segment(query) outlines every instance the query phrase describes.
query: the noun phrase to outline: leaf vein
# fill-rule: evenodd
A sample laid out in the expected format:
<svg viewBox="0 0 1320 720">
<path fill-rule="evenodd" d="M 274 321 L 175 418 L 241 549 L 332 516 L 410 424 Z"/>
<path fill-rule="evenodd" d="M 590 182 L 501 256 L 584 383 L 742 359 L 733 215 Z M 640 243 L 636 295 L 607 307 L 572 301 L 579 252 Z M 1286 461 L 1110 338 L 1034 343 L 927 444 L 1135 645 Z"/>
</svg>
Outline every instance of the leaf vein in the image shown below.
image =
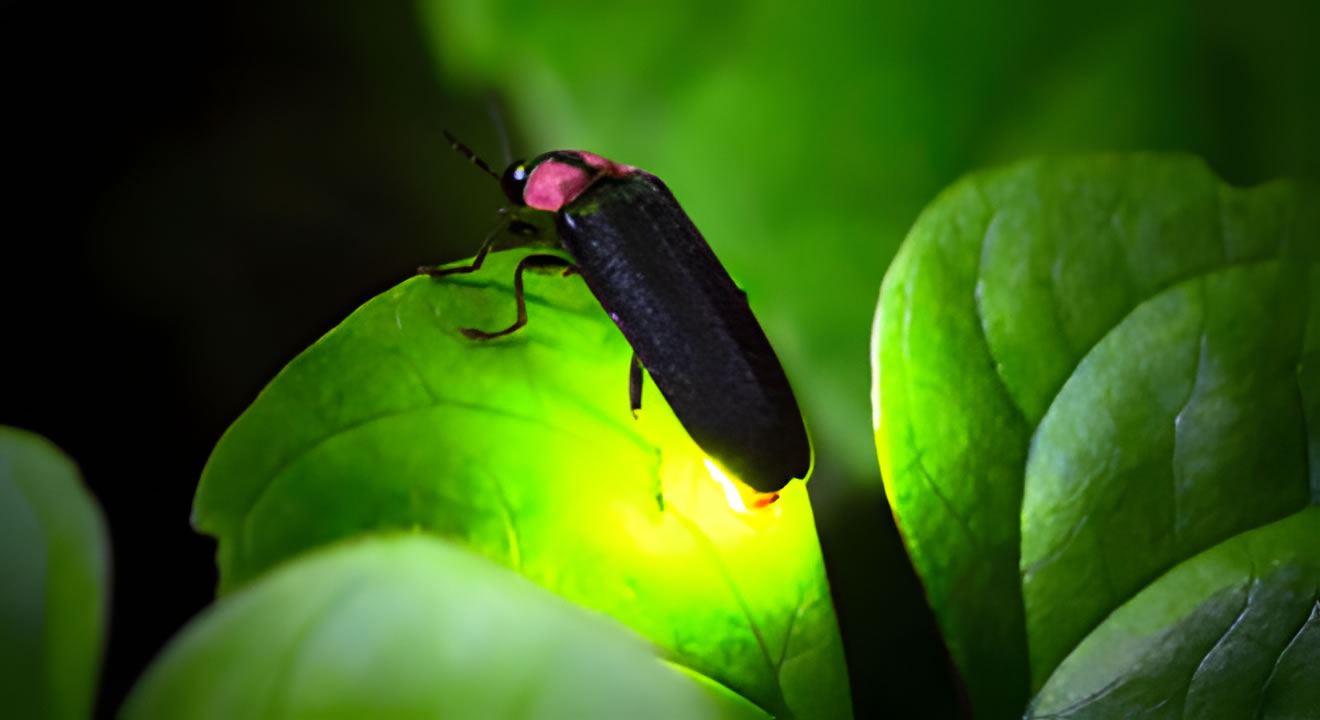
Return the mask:
<svg viewBox="0 0 1320 720">
<path fill-rule="evenodd" d="M 746 619 L 748 628 L 754 637 L 767 668 L 774 674 L 775 682 L 774 686 L 780 707 L 788 707 L 779 680 L 776 664 L 757 622 L 746 601 L 721 557 L 715 544 L 691 518 L 675 508 L 670 510 L 688 531 L 693 538 L 705 546 L 716 567 Z"/>
<path fill-rule="evenodd" d="M 1276 657 L 1270 671 L 1262 685 L 1258 699 L 1258 706 L 1252 718 L 1260 718 L 1264 710 L 1264 704 L 1267 696 L 1267 692 L 1278 670 L 1279 664 L 1288 652 L 1299 640 L 1305 630 L 1314 622 L 1320 622 L 1320 592 L 1314 596 L 1314 601 L 1306 617 Z"/>
<path fill-rule="evenodd" d="M 973 293 L 973 305 L 982 340 L 985 346 L 986 354 L 995 373 L 999 384 L 1010 404 L 1027 425 L 1034 428 L 1035 424 L 1028 417 L 1024 409 L 1013 394 L 1003 373 L 1001 364 L 995 356 L 990 340 L 990 334 L 987 315 L 984 311 L 982 293 L 983 281 L 982 277 L 985 260 L 985 253 L 991 231 L 998 212 L 980 184 L 974 182 L 972 186 L 990 211 L 990 217 L 986 220 L 978 249 L 978 264 Z"/>
<path fill-rule="evenodd" d="M 795 623 L 798 618 L 803 612 L 806 606 L 806 596 L 804 592 L 800 597 L 799 601 L 794 611 L 789 617 L 785 631 L 785 637 L 779 659 L 776 665 L 776 678 L 778 679 L 781 675 L 783 666 L 787 658 Z"/>
<path fill-rule="evenodd" d="M 1197 677 L 1215 652 L 1244 620 L 1250 608 L 1254 597 L 1259 586 L 1259 582 L 1254 577 L 1254 560 L 1253 562 L 1252 577 L 1249 581 L 1251 585 L 1241 609 L 1235 618 L 1203 656 L 1197 667 L 1184 685 L 1180 716 L 1186 719 L 1187 715 L 1187 701 Z"/>
<path fill-rule="evenodd" d="M 1202 306 L 1200 316 L 1200 326 L 1198 348 L 1192 377 L 1187 396 L 1174 416 L 1173 441 L 1170 458 L 1170 465 L 1172 489 L 1171 493 L 1173 545 L 1177 547 L 1181 524 L 1180 511 L 1180 479 L 1181 475 L 1178 450 L 1182 417 L 1197 395 L 1200 384 L 1200 377 L 1205 355 L 1208 351 L 1208 343 L 1206 331 L 1206 292 L 1205 283 L 1201 283 Z"/>
</svg>

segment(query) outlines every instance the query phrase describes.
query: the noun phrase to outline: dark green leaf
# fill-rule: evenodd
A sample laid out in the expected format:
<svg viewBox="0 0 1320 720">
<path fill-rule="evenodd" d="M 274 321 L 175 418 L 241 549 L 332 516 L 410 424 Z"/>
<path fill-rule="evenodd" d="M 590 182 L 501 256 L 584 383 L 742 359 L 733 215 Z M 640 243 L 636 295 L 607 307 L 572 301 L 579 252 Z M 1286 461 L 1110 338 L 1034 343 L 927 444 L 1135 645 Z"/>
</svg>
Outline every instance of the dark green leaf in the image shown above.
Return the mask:
<svg viewBox="0 0 1320 720">
<path fill-rule="evenodd" d="M 70 719 L 91 717 L 103 644 L 107 596 L 108 535 L 98 504 L 82 485 L 75 463 L 47 440 L 26 431 L 0 426 L 0 588 L 0 706 L 7 717 Z"/>
<path fill-rule="evenodd" d="M 459 326 L 495 329 L 512 322 L 515 309 L 509 283 L 519 252 L 495 255 L 475 275 L 412 279 L 370 302 L 289 365 L 224 436 L 203 473 L 194 510 L 196 527 L 218 538 L 222 588 L 235 588 L 280 561 L 330 541 L 365 531 L 418 528 L 450 537 L 575 602 L 615 617 L 662 649 L 665 657 L 734 691 L 778 717 L 844 718 L 850 714 L 846 670 L 805 485 L 795 480 L 771 507 L 745 515 L 732 512 L 694 447 L 654 387 L 647 385 L 640 421 L 629 414 L 627 381 L 631 349 L 578 277 L 527 274 L 529 324 L 513 336 L 479 343 L 460 335 Z"/>
<path fill-rule="evenodd" d="M 1059 666 L 1032 703 L 1027 716 L 1045 718 L 1187 717 L 1202 720 L 1253 718 L 1306 718 L 1320 713 L 1320 567 L 1320 506 L 1312 506 L 1275 523 L 1238 535 L 1175 567 L 1107 616 Z"/>
<path fill-rule="evenodd" d="M 422 533 L 344 543 L 287 565 L 223 599 L 185 629 L 150 668 L 125 704 L 125 720 L 210 718 L 397 717 L 519 719 L 639 717 L 654 718 L 766 718 L 766 714 L 720 689 L 701 685 L 652 656 L 645 644 L 616 624 L 570 604 L 478 556 Z"/>
<path fill-rule="evenodd" d="M 1317 577 L 1313 557 L 1296 551 L 1320 519 L 1303 509 L 1320 499 L 1320 264 L 1320 195 L 1315 188 L 1276 183 L 1248 191 L 1226 187 L 1193 158 L 1137 155 L 1037 161 L 973 176 L 946 192 L 918 221 L 886 278 L 876 319 L 876 440 L 892 506 L 977 709 L 988 718 L 1020 711 L 1028 696 L 1050 682 L 1054 698 L 1071 697 L 1081 671 L 1051 680 L 1065 658 L 1124 604 L 1135 615 L 1152 605 L 1132 600 L 1161 576 L 1255 528 L 1293 518 L 1301 530 L 1278 536 L 1293 544 L 1263 558 L 1303 578 L 1291 614 L 1304 616 L 1315 600 L 1301 597 Z M 1162 618 L 1165 625 L 1204 630 L 1191 610 Z M 1175 659 L 1190 677 L 1201 658 L 1193 653 Z M 1169 690 L 1166 680 L 1148 680 L 1155 693 Z M 1222 683 L 1225 707 L 1238 690 Z"/>
</svg>

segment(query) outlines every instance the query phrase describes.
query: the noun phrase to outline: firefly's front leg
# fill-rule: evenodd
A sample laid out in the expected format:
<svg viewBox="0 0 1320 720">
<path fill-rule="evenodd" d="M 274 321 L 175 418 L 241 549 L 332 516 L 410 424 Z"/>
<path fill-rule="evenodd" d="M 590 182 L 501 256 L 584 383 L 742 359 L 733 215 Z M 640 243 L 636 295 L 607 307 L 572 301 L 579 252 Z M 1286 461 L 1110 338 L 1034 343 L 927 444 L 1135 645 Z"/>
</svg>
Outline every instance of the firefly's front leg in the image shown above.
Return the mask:
<svg viewBox="0 0 1320 720">
<path fill-rule="evenodd" d="M 522 328 L 527 322 L 526 306 L 523 279 L 524 269 L 562 266 L 567 268 L 563 274 L 567 276 L 576 270 L 572 263 L 559 256 L 544 254 L 535 254 L 523 258 L 516 267 L 514 277 L 515 297 L 517 308 L 517 320 L 510 326 L 500 331 L 490 332 L 469 328 L 460 328 L 461 332 L 468 338 L 476 340 L 489 340 L 510 334 Z"/>
<path fill-rule="evenodd" d="M 418 266 L 417 274 L 426 274 L 436 279 L 447 275 L 472 273 L 480 269 L 486 257 L 493 249 L 495 239 L 504 232 L 510 232 L 524 239 L 523 244 L 532 244 L 540 234 L 538 229 L 533 225 L 515 217 L 500 222 L 485 238 L 471 264 L 464 266 L 459 266 L 446 268 L 436 265 Z M 506 211 L 501 208 L 501 214 Z"/>
</svg>

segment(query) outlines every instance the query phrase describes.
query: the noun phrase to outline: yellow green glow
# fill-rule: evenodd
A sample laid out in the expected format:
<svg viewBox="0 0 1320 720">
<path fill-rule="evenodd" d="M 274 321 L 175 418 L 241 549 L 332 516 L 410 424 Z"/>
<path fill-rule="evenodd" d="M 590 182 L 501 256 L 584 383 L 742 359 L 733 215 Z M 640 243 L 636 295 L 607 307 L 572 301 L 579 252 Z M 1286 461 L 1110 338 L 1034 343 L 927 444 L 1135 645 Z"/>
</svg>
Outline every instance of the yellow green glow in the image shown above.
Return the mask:
<svg viewBox="0 0 1320 720">
<path fill-rule="evenodd" d="M 297 553 L 364 526 L 439 532 L 577 604 L 616 619 L 661 649 L 665 658 L 705 671 L 719 687 L 757 688 L 747 696 L 781 716 L 847 718 L 800 696 L 802 687 L 831 687 L 822 696 L 847 698 L 846 677 L 806 484 L 794 479 L 780 493 L 762 498 L 730 471 L 715 473 L 660 393 L 648 388 L 645 412 L 634 418 L 622 398 L 619 370 L 629 362 L 633 351 L 580 279 L 528 274 L 531 322 L 510 340 L 475 345 L 452 327 L 494 328 L 510 320 L 513 290 L 508 284 L 521 253 L 492 253 L 479 277 L 442 282 L 419 276 L 371 301 L 287 367 L 232 427 L 207 465 L 195 508 L 200 527 L 221 539 L 222 579 L 230 591 Z M 796 659 L 803 633 L 829 632 L 804 663 Z M 776 663 L 765 663 L 768 647 L 772 657 L 792 655 L 782 668 L 795 678 L 781 689 Z M 308 422 L 289 423 L 290 411 Z"/>
<path fill-rule="evenodd" d="M 737 488 L 731 479 L 709 458 L 704 458 L 703 461 L 712 478 L 719 483 L 724 493 L 726 501 L 730 508 L 739 513 L 747 513 L 748 510 Z"/>
</svg>

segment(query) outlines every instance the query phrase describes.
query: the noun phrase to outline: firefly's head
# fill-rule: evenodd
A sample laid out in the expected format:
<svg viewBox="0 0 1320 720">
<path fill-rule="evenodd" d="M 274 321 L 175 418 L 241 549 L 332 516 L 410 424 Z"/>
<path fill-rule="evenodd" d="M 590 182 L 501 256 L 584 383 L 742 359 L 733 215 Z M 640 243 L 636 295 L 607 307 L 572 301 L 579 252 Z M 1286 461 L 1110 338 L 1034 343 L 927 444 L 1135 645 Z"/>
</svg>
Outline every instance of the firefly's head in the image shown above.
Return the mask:
<svg viewBox="0 0 1320 720">
<path fill-rule="evenodd" d="M 500 179 L 501 188 L 510 203 L 519 206 L 525 206 L 524 192 L 530 172 L 527 162 L 519 160 L 509 165 Z"/>
<path fill-rule="evenodd" d="M 597 155 L 583 151 L 552 151 L 538 156 L 530 161 L 513 162 L 506 170 L 501 178 L 501 188 L 510 202 L 515 205 L 556 212 L 574 200 L 598 178 L 604 176 L 621 176 L 637 171 L 632 167 L 618 164 Z"/>
</svg>

